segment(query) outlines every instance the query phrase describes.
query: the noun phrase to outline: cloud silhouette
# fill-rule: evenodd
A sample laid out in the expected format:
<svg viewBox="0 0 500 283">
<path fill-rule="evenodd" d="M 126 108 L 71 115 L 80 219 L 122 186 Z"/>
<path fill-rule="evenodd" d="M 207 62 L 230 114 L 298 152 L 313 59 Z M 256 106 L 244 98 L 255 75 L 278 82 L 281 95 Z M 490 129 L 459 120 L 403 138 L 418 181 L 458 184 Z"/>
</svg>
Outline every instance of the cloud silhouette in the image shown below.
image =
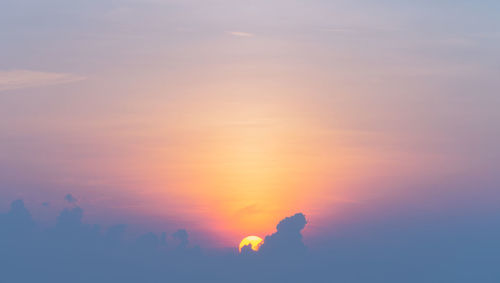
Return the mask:
<svg viewBox="0 0 500 283">
<path fill-rule="evenodd" d="M 28 232 L 34 228 L 35 224 L 31 214 L 25 207 L 23 200 L 18 199 L 12 202 L 10 206 L 10 209 L 5 216 L 4 214 L 2 226 L 7 233 L 16 234 L 24 233 Z"/>
<path fill-rule="evenodd" d="M 180 229 L 178 230 L 172 234 L 172 237 L 177 240 L 179 241 L 178 248 L 186 248 L 188 244 L 188 234 L 186 230 L 184 229 Z"/>
<path fill-rule="evenodd" d="M 152 251 L 156 250 L 159 246 L 160 242 L 160 240 L 157 235 L 151 232 L 148 233 L 144 234 L 137 239 L 136 242 L 136 248 L 137 248 L 142 251 L 140 252 L 147 251 Z"/>
<path fill-rule="evenodd" d="M 307 223 L 305 216 L 301 212 L 280 221 L 276 227 L 277 231 L 271 235 L 266 236 L 264 242 L 260 248 L 259 253 L 267 255 L 301 255 L 305 253 L 307 247 L 303 244 L 301 231 Z"/>
<path fill-rule="evenodd" d="M 166 233 L 157 234 L 150 232 L 136 238 L 126 238 L 126 224 L 114 225 L 103 231 L 99 226 L 84 223 L 84 210 L 77 206 L 61 210 L 55 226 L 43 229 L 37 225 L 22 200 L 12 201 L 9 211 L 0 214 L 0 258 L 1 282 L 54 282 L 98 283 L 111 282 L 129 283 L 144 282 L 216 282 L 220 283 L 239 282 L 381 282 L 497 282 L 500 277 L 497 270 L 498 237 L 500 228 L 489 229 L 490 234 L 475 234 L 473 229 L 465 226 L 452 229 L 451 223 L 433 228 L 426 222 L 420 227 L 404 226 L 400 223 L 384 223 L 374 230 L 355 237 L 347 237 L 341 241 L 332 237 L 317 250 L 306 251 L 301 232 L 308 222 L 303 214 L 299 213 L 281 220 L 276 227 L 276 232 L 267 236 L 258 253 L 253 252 L 248 244 L 240 255 L 233 250 L 205 251 L 198 248 L 189 248 L 188 230 L 180 229 L 169 235 L 179 244 L 168 249 Z"/>
<path fill-rule="evenodd" d="M 63 198 L 69 203 L 76 203 L 77 201 L 77 199 L 72 196 L 74 195 L 70 194 L 68 194 Z"/>
<path fill-rule="evenodd" d="M 257 254 L 257 252 L 256 251 L 252 249 L 252 244 L 249 244 L 242 247 L 241 250 L 240 254 L 244 256 L 252 256 Z"/>
<path fill-rule="evenodd" d="M 108 229 L 105 237 L 107 238 L 110 243 L 119 243 L 123 240 L 126 230 L 127 226 L 124 224 L 120 224 L 109 227 Z"/>
<path fill-rule="evenodd" d="M 58 215 L 55 229 L 56 233 L 56 236 L 60 238 L 64 238 L 68 240 L 75 240 L 80 237 L 80 234 L 83 233 L 86 227 L 84 227 L 82 221 L 83 215 L 83 211 L 80 207 L 76 206 L 72 208 L 66 208 Z"/>
</svg>

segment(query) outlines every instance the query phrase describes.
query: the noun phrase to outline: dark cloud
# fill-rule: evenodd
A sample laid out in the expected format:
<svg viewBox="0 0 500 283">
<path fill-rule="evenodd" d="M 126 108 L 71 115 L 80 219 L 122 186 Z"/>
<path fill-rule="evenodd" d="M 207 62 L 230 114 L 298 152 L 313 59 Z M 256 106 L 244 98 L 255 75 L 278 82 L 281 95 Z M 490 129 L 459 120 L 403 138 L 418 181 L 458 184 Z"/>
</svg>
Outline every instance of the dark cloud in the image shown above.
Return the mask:
<svg viewBox="0 0 500 283">
<path fill-rule="evenodd" d="M 167 236 L 166 232 L 162 232 L 160 236 L 160 245 L 166 246 L 167 245 L 166 241 L 167 243 Z"/>
<path fill-rule="evenodd" d="M 3 229 L 7 233 L 13 235 L 17 235 L 27 233 L 35 228 L 35 223 L 30 212 L 25 208 L 24 201 L 19 199 L 12 202 L 10 206 L 10 210 L 4 215 L 3 220 Z"/>
<path fill-rule="evenodd" d="M 307 223 L 305 216 L 301 212 L 280 221 L 276 227 L 277 231 L 271 235 L 265 237 L 264 243 L 260 248 L 259 253 L 271 255 L 300 255 L 305 254 L 306 248 L 302 240 L 302 236 L 301 232 Z"/>
<path fill-rule="evenodd" d="M 180 229 L 178 230 L 172 234 L 172 237 L 177 240 L 179 241 L 178 247 L 180 248 L 184 248 L 187 247 L 188 243 L 188 234 L 186 230 L 184 229 Z"/>
<path fill-rule="evenodd" d="M 252 256 L 257 254 L 257 252 L 252 249 L 252 245 L 250 244 L 249 244 L 242 247 L 240 252 L 242 256 Z"/>
<path fill-rule="evenodd" d="M 57 224 L 55 224 L 59 227 L 72 228 L 80 227 L 82 224 L 83 211 L 80 207 L 76 206 L 76 207 L 70 209 L 66 208 L 61 212 L 57 219 Z"/>
<path fill-rule="evenodd" d="M 143 251 L 153 251 L 157 249 L 159 247 L 160 241 L 159 237 L 155 234 L 151 232 L 144 234 L 137 239 L 136 242 L 136 248 L 142 252 Z"/>
<path fill-rule="evenodd" d="M 70 194 L 67 194 L 64 198 L 68 203 L 72 203 L 72 204 L 77 202 L 77 199 L 72 196 L 74 195 Z"/>
<path fill-rule="evenodd" d="M 126 230 L 127 226 L 124 224 L 119 224 L 109 227 L 108 229 L 105 237 L 112 243 L 119 243 L 123 240 Z"/>
<path fill-rule="evenodd" d="M 373 229 L 365 229 L 348 237 L 340 238 L 332 237 L 317 251 L 306 250 L 301 234 L 307 222 L 302 212 L 286 218 L 279 222 L 274 233 L 268 236 L 258 252 L 254 252 L 248 244 L 239 255 L 236 251 L 207 252 L 197 247 L 190 247 L 188 231 L 181 229 L 169 234 L 173 237 L 168 239 L 166 232 L 159 233 L 149 232 L 135 238 L 126 238 L 127 225 L 121 223 L 102 230 L 99 226 L 86 224 L 82 207 L 76 206 L 62 210 L 54 227 L 42 228 L 36 224 L 22 200 L 12 202 L 9 210 L 0 216 L 0 258 L 1 282 L 77 282 L 117 282 L 124 283 L 147 282 L 260 282 L 264 283 L 285 282 L 398 282 L 499 282 L 500 276 L 497 270 L 500 228 L 491 227 L 487 230 L 477 222 L 475 226 L 454 228 L 449 220 L 443 225 L 430 226 L 428 221 L 421 225 L 409 224 L 405 221 L 396 223 L 384 223 Z M 169 239 L 177 243 L 168 246 Z M 482 234 L 476 231 L 490 231 Z"/>
</svg>

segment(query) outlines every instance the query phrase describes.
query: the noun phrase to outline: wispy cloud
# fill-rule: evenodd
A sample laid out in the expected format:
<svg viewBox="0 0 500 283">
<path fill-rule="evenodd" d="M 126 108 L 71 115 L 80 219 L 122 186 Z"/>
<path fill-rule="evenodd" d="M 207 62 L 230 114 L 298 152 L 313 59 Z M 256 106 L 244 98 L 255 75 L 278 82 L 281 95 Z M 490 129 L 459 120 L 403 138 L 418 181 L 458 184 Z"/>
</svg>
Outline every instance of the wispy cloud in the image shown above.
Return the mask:
<svg viewBox="0 0 500 283">
<path fill-rule="evenodd" d="M 66 73 L 45 72 L 28 70 L 17 70 L 1 71 L 0 69 L 0 91 L 28 88 L 46 86 L 62 84 L 74 82 L 84 80 L 85 77 L 77 75 Z"/>
<path fill-rule="evenodd" d="M 233 36 L 242 37 L 251 37 L 255 36 L 254 34 L 246 32 L 236 31 L 228 31 L 225 33 L 227 33 Z"/>
</svg>

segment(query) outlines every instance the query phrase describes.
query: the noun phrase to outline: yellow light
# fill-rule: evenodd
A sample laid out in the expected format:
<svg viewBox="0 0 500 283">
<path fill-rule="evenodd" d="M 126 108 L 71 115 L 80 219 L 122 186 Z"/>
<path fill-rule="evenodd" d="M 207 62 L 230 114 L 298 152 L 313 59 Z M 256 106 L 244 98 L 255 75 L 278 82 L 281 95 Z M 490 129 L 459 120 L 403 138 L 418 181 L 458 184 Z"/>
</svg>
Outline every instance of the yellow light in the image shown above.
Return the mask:
<svg viewBox="0 0 500 283">
<path fill-rule="evenodd" d="M 260 247 L 263 243 L 263 239 L 257 236 L 249 236 L 247 237 L 246 237 L 240 242 L 239 247 L 239 252 L 241 253 L 242 248 L 250 244 L 253 251 L 258 251 Z"/>
</svg>

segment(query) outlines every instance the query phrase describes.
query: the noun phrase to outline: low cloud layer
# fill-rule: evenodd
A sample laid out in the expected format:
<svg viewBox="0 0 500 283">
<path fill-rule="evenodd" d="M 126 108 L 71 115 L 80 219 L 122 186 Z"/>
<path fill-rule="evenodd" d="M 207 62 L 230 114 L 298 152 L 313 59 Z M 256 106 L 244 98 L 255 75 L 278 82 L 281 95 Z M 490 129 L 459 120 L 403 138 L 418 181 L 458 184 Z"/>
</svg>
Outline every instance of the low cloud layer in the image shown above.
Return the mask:
<svg viewBox="0 0 500 283">
<path fill-rule="evenodd" d="M 67 282 L 68 278 L 73 282 L 234 282 L 250 282 L 257 280 L 264 282 L 275 282 L 267 280 L 277 271 L 266 271 L 260 274 L 246 274 L 250 265 L 262 267 L 269 257 L 263 253 L 245 254 L 238 254 L 236 250 L 206 254 L 200 247 L 190 244 L 188 230 L 179 229 L 172 233 L 163 232 L 159 234 L 151 232 L 146 233 L 134 239 L 126 239 L 127 225 L 121 224 L 102 229 L 99 225 L 84 224 L 84 210 L 75 204 L 77 200 L 69 193 L 64 199 L 73 206 L 62 209 L 53 227 L 43 229 L 38 226 L 22 200 L 13 201 L 8 212 L 0 215 L 0 266 L 5 272 L 1 275 L 9 282 Z M 276 233 L 269 236 L 268 248 L 273 251 L 273 256 L 280 258 L 280 265 L 289 261 L 285 254 L 279 255 L 285 246 L 291 245 L 292 250 L 302 246 L 300 231 L 305 226 L 305 217 L 301 214 L 297 214 L 280 222 Z"/>
<path fill-rule="evenodd" d="M 2 282 L 94 282 L 118 282 L 122 283 L 147 282 L 364 282 L 498 282 L 500 275 L 497 271 L 498 233 L 487 237 L 473 237 L 469 230 L 453 229 L 450 225 L 444 230 L 438 230 L 427 224 L 414 230 L 390 224 L 377 230 L 365 230 L 360 236 L 343 239 L 331 237 L 330 242 L 314 252 L 309 251 L 303 241 L 302 231 L 307 224 L 306 215 L 299 213 L 285 218 L 278 223 L 275 232 L 265 237 L 265 241 L 258 252 L 252 252 L 248 245 L 240 255 L 236 250 L 206 251 L 190 243 L 188 230 L 180 229 L 172 233 L 146 233 L 134 239 L 126 237 L 128 225 L 120 224 L 104 229 L 98 225 L 87 224 L 84 220 L 84 210 L 76 204 L 61 210 L 54 227 L 41 229 L 22 200 L 14 200 L 8 211 L 0 214 L 0 266 Z M 444 235 L 438 231 L 449 231 Z"/>
</svg>

